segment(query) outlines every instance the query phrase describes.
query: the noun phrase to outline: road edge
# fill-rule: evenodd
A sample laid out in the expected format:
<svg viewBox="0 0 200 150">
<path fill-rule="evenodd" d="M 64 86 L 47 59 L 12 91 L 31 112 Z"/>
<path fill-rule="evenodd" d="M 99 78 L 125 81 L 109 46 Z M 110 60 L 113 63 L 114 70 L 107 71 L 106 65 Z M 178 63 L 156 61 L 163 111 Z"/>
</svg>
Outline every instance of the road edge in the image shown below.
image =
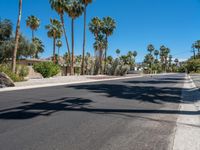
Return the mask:
<svg viewBox="0 0 200 150">
<path fill-rule="evenodd" d="M 200 136 L 200 128 L 199 130 L 200 124 L 200 120 L 198 115 L 179 115 L 177 119 L 176 126 L 174 130 L 172 145 L 170 149 L 175 150 L 199 150 L 200 148 L 200 140 L 199 142 Z M 196 105 L 198 98 L 199 94 L 198 90 L 196 94 L 196 92 L 197 88 L 189 75 L 186 75 L 184 84 L 181 95 L 183 102 L 182 104 L 179 105 L 179 111 L 186 111 L 197 112 L 200 111 L 196 109 Z M 183 103 L 188 100 L 191 96 L 188 92 L 194 92 L 192 95 L 192 99 L 191 103 Z"/>
</svg>

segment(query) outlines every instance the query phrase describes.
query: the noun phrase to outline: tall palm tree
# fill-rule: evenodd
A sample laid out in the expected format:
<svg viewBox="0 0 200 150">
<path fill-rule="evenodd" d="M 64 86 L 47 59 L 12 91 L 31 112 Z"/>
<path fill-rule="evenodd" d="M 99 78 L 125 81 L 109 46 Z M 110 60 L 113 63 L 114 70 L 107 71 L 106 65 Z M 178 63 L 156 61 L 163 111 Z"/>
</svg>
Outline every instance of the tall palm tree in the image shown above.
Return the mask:
<svg viewBox="0 0 200 150">
<path fill-rule="evenodd" d="M 157 60 L 158 60 L 159 50 L 155 50 L 154 52 L 154 56 L 155 55 Z"/>
<path fill-rule="evenodd" d="M 116 53 L 119 58 L 120 53 L 121 53 L 120 49 L 118 49 L 117 48 Z"/>
<path fill-rule="evenodd" d="M 39 28 L 40 24 L 40 20 L 36 17 L 32 15 L 28 17 L 26 21 L 26 24 L 28 28 L 29 26 L 32 31 L 32 39 L 34 39 L 34 31 L 35 31 Z"/>
<path fill-rule="evenodd" d="M 83 76 L 85 73 L 85 69 L 84 71 L 85 65 L 85 60 L 84 62 L 85 58 L 85 54 L 86 40 L 86 25 L 87 11 L 87 7 L 89 3 L 92 3 L 92 0 L 82 0 L 82 2 L 84 5 L 84 26 L 83 41 L 83 45 L 82 58 L 81 73 Z"/>
<path fill-rule="evenodd" d="M 192 47 L 193 58 L 196 59 L 196 54 L 195 47 L 195 43 L 193 43 L 191 49 Z"/>
<path fill-rule="evenodd" d="M 94 36 L 96 37 L 94 38 L 98 38 L 99 33 L 100 34 L 103 27 L 103 23 L 101 19 L 97 17 L 94 17 L 91 21 L 89 25 L 89 29 Z"/>
<path fill-rule="evenodd" d="M 155 49 L 153 45 L 151 44 L 149 44 L 147 48 L 147 49 L 150 53 L 151 55 L 152 53 Z"/>
<path fill-rule="evenodd" d="M 62 25 L 58 20 L 54 19 L 50 19 L 50 24 L 46 26 L 46 28 L 48 31 L 47 33 L 49 38 L 53 38 L 53 60 L 55 64 L 56 62 L 56 57 L 55 53 L 56 49 L 56 40 L 61 38 L 62 34 L 63 34 Z"/>
<path fill-rule="evenodd" d="M 59 57 L 60 49 L 62 46 L 62 41 L 61 40 L 57 40 L 56 45 L 58 49 L 58 55 Z"/>
<path fill-rule="evenodd" d="M 194 45 L 195 47 L 198 51 L 198 55 L 200 55 L 200 40 L 197 40 Z"/>
<path fill-rule="evenodd" d="M 110 17 L 104 17 L 103 20 L 103 29 L 102 30 L 105 35 L 106 35 L 105 37 L 107 44 L 108 42 L 108 37 L 112 35 L 116 27 L 116 23 L 114 19 Z M 107 58 L 106 60 L 107 56 L 107 51 L 108 45 L 105 50 L 105 67 L 107 64 Z M 104 71 L 105 73 L 106 71 L 106 66 Z"/>
<path fill-rule="evenodd" d="M 133 51 L 133 55 L 134 59 L 138 54 L 137 53 L 137 51 Z"/>
<path fill-rule="evenodd" d="M 98 51 L 99 52 L 99 56 L 98 65 L 99 63 L 98 70 L 99 70 L 98 73 L 100 70 L 100 74 L 102 74 L 102 66 L 103 52 L 106 48 L 107 47 L 107 43 L 105 37 L 101 34 L 99 35 L 97 36 L 99 37 L 97 37 L 95 42 L 93 46 L 94 46 L 95 51 Z"/>
<path fill-rule="evenodd" d="M 69 4 L 69 0 L 49 0 L 49 2 L 51 6 L 51 8 L 57 12 L 60 16 L 60 20 L 62 24 L 62 27 L 66 43 L 68 52 L 68 57 L 69 57 L 68 59 L 70 60 L 70 54 L 71 56 L 70 49 L 68 39 L 65 26 L 64 15 L 65 11 L 67 8 Z"/>
<path fill-rule="evenodd" d="M 72 54 L 71 58 L 72 56 L 71 61 L 72 61 L 71 64 L 72 62 L 71 67 L 71 75 L 74 75 L 74 23 L 75 19 L 82 15 L 84 8 L 82 4 L 83 3 L 79 3 L 81 2 L 77 0 L 74 0 L 67 8 L 66 10 L 68 14 L 72 21 L 71 22 L 71 26 L 72 26 L 71 30 L 73 31 L 71 31 L 72 37 L 71 36 L 72 44 L 72 52 L 71 56 Z"/>
<path fill-rule="evenodd" d="M 20 34 L 19 31 L 20 33 L 20 27 L 22 12 L 22 0 L 19 0 L 19 10 L 17 24 L 15 36 L 15 44 L 13 52 L 12 63 L 12 72 L 15 73 L 16 69 L 16 59 L 18 46 L 19 42 L 19 38 Z"/>
<path fill-rule="evenodd" d="M 44 47 L 45 47 L 40 39 L 35 37 L 33 40 L 33 44 L 36 46 L 35 57 L 36 58 L 38 59 L 39 58 L 38 54 L 41 53 L 45 52 L 44 51 Z"/>
</svg>

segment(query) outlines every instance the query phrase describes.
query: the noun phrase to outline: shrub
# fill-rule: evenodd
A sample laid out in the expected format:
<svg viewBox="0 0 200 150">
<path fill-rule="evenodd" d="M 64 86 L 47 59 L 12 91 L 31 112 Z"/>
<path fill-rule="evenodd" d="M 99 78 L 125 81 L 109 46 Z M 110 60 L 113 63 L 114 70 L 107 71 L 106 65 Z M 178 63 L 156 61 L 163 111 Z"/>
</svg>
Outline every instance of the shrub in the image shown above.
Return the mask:
<svg viewBox="0 0 200 150">
<path fill-rule="evenodd" d="M 111 64 L 109 64 L 105 67 L 107 67 L 106 71 L 107 69 L 107 74 L 109 75 L 122 76 L 126 75 L 129 70 L 130 70 L 130 66 L 129 65 L 125 65 L 119 61 L 118 57 L 116 60 L 115 58 L 115 61 Z"/>
<path fill-rule="evenodd" d="M 15 82 L 23 81 L 25 79 L 23 77 L 19 76 L 19 75 L 12 72 L 11 70 L 11 66 L 8 64 L 3 64 L 1 65 L 0 66 L 0 72 L 4 72 L 6 74 Z"/>
<path fill-rule="evenodd" d="M 196 73 L 200 72 L 200 59 L 191 59 L 193 60 L 189 60 L 187 63 L 186 67 L 189 73 L 190 72 L 196 72 Z"/>
<path fill-rule="evenodd" d="M 55 64 L 52 62 L 43 62 L 35 64 L 34 63 L 33 69 L 37 72 L 41 74 L 44 78 L 47 78 L 52 77 L 56 75 L 60 72 L 60 67 L 56 64 Z"/>
<path fill-rule="evenodd" d="M 17 73 L 19 76 L 24 78 L 24 77 L 28 76 L 29 72 L 29 68 L 27 66 L 21 65 L 23 66 L 19 65 L 21 66 L 17 66 Z"/>
</svg>

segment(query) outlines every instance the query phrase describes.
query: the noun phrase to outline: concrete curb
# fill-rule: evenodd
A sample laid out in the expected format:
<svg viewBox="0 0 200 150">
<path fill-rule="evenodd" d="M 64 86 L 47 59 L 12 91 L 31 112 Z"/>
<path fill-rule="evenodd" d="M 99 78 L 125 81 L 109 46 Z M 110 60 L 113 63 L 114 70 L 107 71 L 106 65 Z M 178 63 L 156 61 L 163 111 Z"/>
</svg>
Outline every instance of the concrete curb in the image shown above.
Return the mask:
<svg viewBox="0 0 200 150">
<path fill-rule="evenodd" d="M 200 124 L 200 120 L 198 115 L 179 115 L 177 121 L 176 126 L 175 133 L 172 150 L 199 150 L 200 148 L 200 140 L 199 142 L 200 136 L 200 130 L 199 128 Z M 183 111 L 194 112 L 198 113 L 199 110 L 197 109 L 196 104 L 199 96 L 199 92 L 195 90 L 197 89 L 193 81 L 190 76 L 186 76 L 186 79 L 190 81 L 189 82 L 185 81 L 184 86 L 182 92 L 182 104 L 180 104 L 179 111 Z M 190 126 L 186 125 L 189 124 L 190 124 Z M 192 95 L 191 93 L 192 91 Z"/>
<path fill-rule="evenodd" d="M 106 79 L 102 79 L 96 80 L 92 79 L 87 81 L 79 81 L 75 82 L 63 83 L 54 83 L 39 85 L 28 86 L 16 87 L 12 87 L 4 88 L 0 89 L 0 93 L 1 92 L 16 91 L 19 90 L 34 89 L 38 88 L 51 87 L 59 86 L 68 85 L 79 84 L 86 83 L 101 82 L 106 81 L 121 80 L 129 79 L 133 78 L 137 78 L 145 76 L 146 75 L 137 75 L 139 76 L 123 77 L 116 78 Z"/>
</svg>

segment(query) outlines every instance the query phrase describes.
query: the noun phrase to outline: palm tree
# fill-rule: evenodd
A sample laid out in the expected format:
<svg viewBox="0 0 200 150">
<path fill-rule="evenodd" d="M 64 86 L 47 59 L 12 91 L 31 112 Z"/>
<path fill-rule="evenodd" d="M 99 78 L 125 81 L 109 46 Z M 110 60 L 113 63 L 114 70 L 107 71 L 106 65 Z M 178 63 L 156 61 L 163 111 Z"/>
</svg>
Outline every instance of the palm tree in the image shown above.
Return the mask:
<svg viewBox="0 0 200 150">
<path fill-rule="evenodd" d="M 155 50 L 154 52 L 154 56 L 155 55 L 157 60 L 158 60 L 159 50 Z"/>
<path fill-rule="evenodd" d="M 98 51 L 99 53 L 99 62 L 98 65 L 99 63 L 98 69 L 98 73 L 100 68 L 100 75 L 102 72 L 102 64 L 103 52 L 106 48 L 107 47 L 107 43 L 105 37 L 104 36 L 100 34 L 99 36 L 98 34 L 98 36 L 93 46 L 94 46 L 95 51 Z"/>
<path fill-rule="evenodd" d="M 39 58 L 38 54 L 41 53 L 45 52 L 44 51 L 44 46 L 41 40 L 40 39 L 35 37 L 33 40 L 33 44 L 36 46 L 35 57 L 35 58 Z"/>
<path fill-rule="evenodd" d="M 137 55 L 137 51 L 133 51 L 133 57 L 135 58 Z"/>
<path fill-rule="evenodd" d="M 40 20 L 36 17 L 32 15 L 28 17 L 26 21 L 26 24 L 28 28 L 29 26 L 32 31 L 32 39 L 34 39 L 34 31 L 35 31 L 39 28 L 40 24 Z"/>
<path fill-rule="evenodd" d="M 176 65 L 177 66 L 178 66 L 179 60 L 176 58 L 174 61 Z"/>
<path fill-rule="evenodd" d="M 200 53 L 200 40 L 197 40 L 195 43 L 195 47 L 198 51 L 198 56 Z"/>
<path fill-rule="evenodd" d="M 117 48 L 116 53 L 119 58 L 120 53 L 121 53 L 120 49 L 118 49 Z"/>
<path fill-rule="evenodd" d="M 62 41 L 61 40 L 57 40 L 56 45 L 58 49 L 58 57 L 59 55 L 60 49 L 62 46 Z"/>
<path fill-rule="evenodd" d="M 155 49 L 153 45 L 151 44 L 149 44 L 147 48 L 147 49 L 150 53 L 151 55 L 152 53 Z"/>
<path fill-rule="evenodd" d="M 108 42 L 108 37 L 112 35 L 114 31 L 115 27 L 116 29 L 116 24 L 115 20 L 110 17 L 104 17 L 103 20 L 103 29 L 102 30 L 105 35 L 106 35 L 105 37 L 107 44 Z M 105 67 L 107 64 L 107 59 L 106 61 L 107 55 L 107 48 L 109 47 L 106 47 L 105 52 Z M 106 66 L 104 71 L 105 73 L 106 71 Z"/>
<path fill-rule="evenodd" d="M 15 73 L 16 69 L 16 60 L 18 45 L 19 41 L 19 37 L 20 33 L 19 35 L 20 30 L 20 26 L 22 13 L 22 0 L 19 0 L 19 10 L 17 24 L 15 36 L 15 46 L 13 51 L 12 64 L 12 72 Z"/>
<path fill-rule="evenodd" d="M 64 14 L 69 4 L 68 0 L 63 0 L 65 1 L 61 0 L 49 0 L 49 2 L 51 6 L 51 8 L 57 12 L 60 16 L 60 20 L 62 24 L 62 27 L 64 35 L 66 42 L 68 53 L 68 57 L 69 57 L 68 59 L 70 60 L 70 54 L 71 56 L 70 49 L 68 39 L 65 26 L 64 18 Z"/>
<path fill-rule="evenodd" d="M 55 51 L 56 45 L 56 40 L 61 38 L 63 32 L 62 27 L 62 25 L 58 20 L 54 19 L 50 19 L 50 24 L 46 26 L 46 28 L 48 31 L 47 33 L 49 38 L 53 38 L 53 60 L 55 64 L 56 62 L 56 58 L 55 53 L 56 49 Z"/>
<path fill-rule="evenodd" d="M 92 0 L 82 0 L 82 2 L 84 5 L 84 26 L 83 41 L 83 45 L 82 58 L 81 73 L 83 76 L 85 73 L 85 69 L 84 71 L 85 65 L 85 60 L 84 62 L 85 58 L 85 54 L 86 40 L 86 23 L 87 11 L 87 7 L 89 3 L 92 3 Z"/>
<path fill-rule="evenodd" d="M 103 23 L 102 20 L 97 17 L 94 17 L 91 21 L 89 25 L 89 30 L 92 31 L 90 32 L 94 34 L 95 38 L 98 38 L 99 33 L 100 34 L 103 27 Z"/>
<path fill-rule="evenodd" d="M 169 66 L 171 69 L 172 61 L 173 56 L 171 55 L 169 55 Z"/>
<path fill-rule="evenodd" d="M 193 46 L 191 47 L 192 49 L 194 59 L 196 59 L 196 54 L 195 47 L 195 43 L 191 45 Z"/>
<path fill-rule="evenodd" d="M 82 15 L 84 9 L 83 5 L 79 2 L 80 1 L 74 0 L 67 8 L 66 10 L 68 14 L 72 21 L 71 22 L 72 29 L 71 27 L 72 32 L 71 30 L 72 35 L 71 40 L 72 38 L 72 55 L 71 62 L 72 60 L 71 71 L 71 75 L 74 75 L 74 20 L 80 16 Z"/>
</svg>

